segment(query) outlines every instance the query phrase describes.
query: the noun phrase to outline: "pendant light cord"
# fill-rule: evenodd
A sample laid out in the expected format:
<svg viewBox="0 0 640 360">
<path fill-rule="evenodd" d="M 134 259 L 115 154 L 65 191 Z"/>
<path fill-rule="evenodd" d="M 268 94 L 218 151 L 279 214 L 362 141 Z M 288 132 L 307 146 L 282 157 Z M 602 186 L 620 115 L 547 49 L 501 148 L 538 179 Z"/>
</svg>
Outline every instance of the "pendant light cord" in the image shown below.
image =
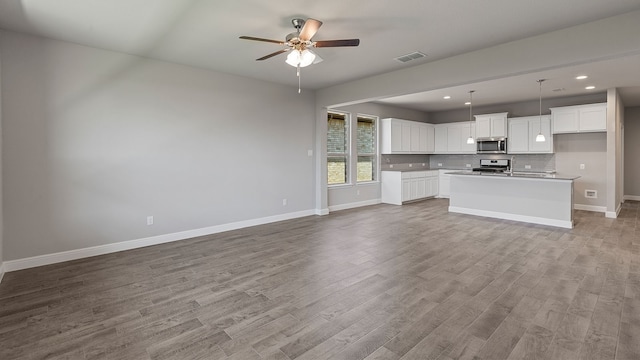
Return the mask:
<svg viewBox="0 0 640 360">
<path fill-rule="evenodd" d="M 472 95 L 474 91 L 475 90 L 471 90 L 470 92 L 469 90 L 470 96 L 470 115 L 469 117 L 470 121 L 470 125 L 469 136 L 471 139 L 472 135 L 471 137 L 472 129 L 471 131 L 472 119 L 472 106 L 473 108 L 472 101 Z"/>
<path fill-rule="evenodd" d="M 542 117 L 542 97 L 541 93 L 542 87 L 542 82 L 546 81 L 544 80 L 546 79 L 540 79 L 539 81 L 538 79 L 539 85 L 539 134 L 541 134 Z"/>
</svg>

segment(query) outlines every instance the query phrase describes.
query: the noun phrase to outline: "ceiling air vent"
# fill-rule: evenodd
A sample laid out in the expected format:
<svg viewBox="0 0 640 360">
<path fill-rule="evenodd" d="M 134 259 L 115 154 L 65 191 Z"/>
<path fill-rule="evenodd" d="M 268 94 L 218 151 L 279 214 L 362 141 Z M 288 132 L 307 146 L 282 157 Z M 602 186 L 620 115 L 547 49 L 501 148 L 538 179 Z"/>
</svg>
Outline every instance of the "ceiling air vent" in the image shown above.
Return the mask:
<svg viewBox="0 0 640 360">
<path fill-rule="evenodd" d="M 419 52 L 414 52 L 395 58 L 394 59 L 399 62 L 404 63 L 418 59 L 426 57 L 427 56 L 423 53 Z"/>
</svg>

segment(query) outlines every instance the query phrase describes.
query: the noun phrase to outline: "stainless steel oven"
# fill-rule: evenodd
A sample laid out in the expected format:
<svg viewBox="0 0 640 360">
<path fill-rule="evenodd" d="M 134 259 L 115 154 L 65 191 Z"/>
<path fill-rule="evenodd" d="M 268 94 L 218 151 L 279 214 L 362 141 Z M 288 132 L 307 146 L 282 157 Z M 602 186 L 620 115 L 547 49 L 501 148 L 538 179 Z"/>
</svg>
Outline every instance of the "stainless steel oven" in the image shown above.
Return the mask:
<svg viewBox="0 0 640 360">
<path fill-rule="evenodd" d="M 477 138 L 477 154 L 507 154 L 507 138 Z"/>
</svg>

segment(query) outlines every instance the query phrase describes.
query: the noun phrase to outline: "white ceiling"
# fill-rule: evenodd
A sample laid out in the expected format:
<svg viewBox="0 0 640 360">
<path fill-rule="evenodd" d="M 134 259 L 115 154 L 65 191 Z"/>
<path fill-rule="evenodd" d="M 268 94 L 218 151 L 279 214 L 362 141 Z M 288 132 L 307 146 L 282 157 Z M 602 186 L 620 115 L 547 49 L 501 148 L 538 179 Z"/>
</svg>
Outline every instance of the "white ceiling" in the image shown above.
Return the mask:
<svg viewBox="0 0 640 360">
<path fill-rule="evenodd" d="M 640 9 L 640 0 L 536 0 L 492 0 L 480 1 L 458 0 L 404 0 L 400 2 L 353 0 L 284 0 L 267 2 L 262 0 L 3 0 L 0 4 L 0 28 L 43 36 L 51 38 L 289 85 L 297 86 L 295 69 L 285 64 L 284 54 L 259 63 L 254 59 L 281 49 L 277 44 L 239 40 L 238 36 L 245 35 L 281 40 L 293 30 L 290 19 L 312 17 L 325 22 L 313 40 L 328 40 L 359 37 L 362 43 L 356 48 L 321 48 L 316 51 L 325 61 L 302 70 L 302 88 L 318 89 L 431 61 L 559 29 Z M 637 99 L 640 106 L 638 57 L 615 59 L 607 64 L 595 64 L 475 84 L 480 104 L 500 103 L 537 98 L 537 77 L 549 78 L 544 88 L 566 88 L 562 95 L 572 95 L 585 90 L 572 78 L 579 73 L 587 73 L 592 77 L 588 81 L 603 90 L 609 87 L 623 87 L 623 99 L 628 106 Z M 388 103 L 428 111 L 444 110 L 462 107 L 462 97 L 466 98 L 469 86 L 384 100 Z M 429 56 L 404 65 L 393 58 L 418 50 Z M 452 95 L 454 100 L 444 101 L 442 95 Z M 631 76 L 625 69 L 632 69 Z"/>
</svg>

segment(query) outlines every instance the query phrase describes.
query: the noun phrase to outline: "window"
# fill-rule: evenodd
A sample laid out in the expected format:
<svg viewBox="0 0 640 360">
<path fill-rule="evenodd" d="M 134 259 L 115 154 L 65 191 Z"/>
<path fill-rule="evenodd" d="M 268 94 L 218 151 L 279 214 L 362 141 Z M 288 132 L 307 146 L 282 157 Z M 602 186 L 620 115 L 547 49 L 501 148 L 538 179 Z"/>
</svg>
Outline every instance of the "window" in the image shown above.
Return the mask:
<svg viewBox="0 0 640 360">
<path fill-rule="evenodd" d="M 349 137 L 348 114 L 333 112 L 328 112 L 327 148 L 328 185 L 348 184 L 348 179 L 349 160 Z"/>
<path fill-rule="evenodd" d="M 359 115 L 357 117 L 357 182 L 376 181 L 377 163 L 377 147 L 376 118 Z"/>
</svg>

